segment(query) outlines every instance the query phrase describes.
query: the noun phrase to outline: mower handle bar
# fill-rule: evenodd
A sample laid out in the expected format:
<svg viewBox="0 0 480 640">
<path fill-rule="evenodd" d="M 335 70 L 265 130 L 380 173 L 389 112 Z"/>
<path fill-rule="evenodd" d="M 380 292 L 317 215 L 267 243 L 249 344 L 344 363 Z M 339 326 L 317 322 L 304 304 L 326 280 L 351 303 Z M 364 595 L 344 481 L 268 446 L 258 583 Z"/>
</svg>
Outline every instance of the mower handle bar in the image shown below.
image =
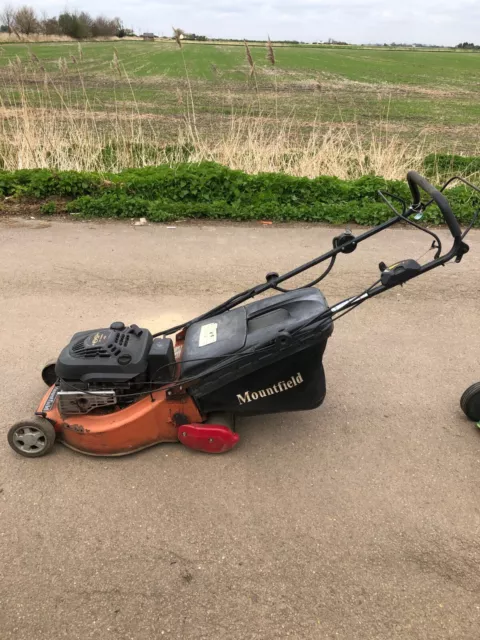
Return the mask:
<svg viewBox="0 0 480 640">
<path fill-rule="evenodd" d="M 153 337 L 166 336 L 178 331 L 185 332 L 192 324 L 229 310 L 273 288 L 278 289 L 281 283 L 304 272 L 328 259 L 334 259 L 338 253 L 345 252 L 345 247 L 350 245 L 355 248 L 359 243 L 413 214 L 422 212 L 429 203 L 424 206 L 421 200 L 420 188 L 426 192 L 438 206 L 454 239 L 454 244 L 448 253 L 433 260 L 423 266 L 417 275 L 424 273 L 454 258 L 459 262 L 464 254 L 468 252 L 468 246 L 463 241 L 462 231 L 446 197 L 417 172 L 411 171 L 406 175 L 412 196 L 412 203 L 407 211 L 402 215 L 395 211 L 396 215 L 388 220 L 342 244 L 337 245 L 330 251 L 304 264 L 281 276 L 272 273 L 273 278 L 267 277 L 267 281 L 240 293 L 213 308 L 209 311 L 183 324 L 155 333 Z M 342 302 L 342 308 L 349 306 L 357 306 L 358 302 L 379 294 L 387 289 L 384 285 L 373 286 L 361 296 Z"/>
<path fill-rule="evenodd" d="M 457 240 L 461 239 L 462 231 L 450 205 L 445 195 L 434 187 L 423 177 L 415 171 L 411 171 L 406 175 L 412 196 L 413 202 L 411 208 L 413 211 L 417 210 L 421 204 L 421 197 L 419 188 L 423 189 L 432 199 L 438 206 L 453 237 Z"/>
</svg>

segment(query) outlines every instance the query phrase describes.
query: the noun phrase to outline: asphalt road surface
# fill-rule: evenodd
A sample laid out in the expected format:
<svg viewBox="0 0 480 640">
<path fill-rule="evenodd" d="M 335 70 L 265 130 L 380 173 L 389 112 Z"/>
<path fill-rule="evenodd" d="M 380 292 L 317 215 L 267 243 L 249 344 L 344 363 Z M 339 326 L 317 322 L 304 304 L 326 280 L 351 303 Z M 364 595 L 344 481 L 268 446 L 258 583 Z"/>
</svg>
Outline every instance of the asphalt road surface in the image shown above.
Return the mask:
<svg viewBox="0 0 480 640">
<path fill-rule="evenodd" d="M 328 389 L 325 404 L 315 411 L 245 419 L 237 426 L 242 441 L 231 453 L 218 456 L 197 453 L 175 444 L 157 446 L 131 456 L 111 459 L 85 457 L 57 444 L 52 454 L 36 460 L 23 459 L 8 447 L 5 435 L 10 424 L 31 415 L 44 389 L 39 375 L 43 362 L 56 355 L 76 330 L 102 327 L 117 319 L 156 330 L 204 311 L 236 291 L 262 280 L 267 271 L 283 271 L 328 249 L 336 230 L 317 226 L 192 225 L 132 227 L 129 223 L 70 222 L 6 219 L 0 223 L 1 340 L 0 439 L 0 636 L 2 640 L 121 639 L 269 640 L 274 639 L 478 639 L 480 635 L 480 432 L 460 414 L 459 397 L 467 386 L 480 379 L 480 232 L 468 236 L 472 249 L 460 265 L 449 265 L 365 304 L 337 324 L 325 356 Z M 354 255 L 342 256 L 323 288 L 330 303 L 361 291 L 378 277 L 378 262 L 420 257 L 431 244 L 426 235 L 402 229 L 386 232 L 363 244 Z"/>
</svg>

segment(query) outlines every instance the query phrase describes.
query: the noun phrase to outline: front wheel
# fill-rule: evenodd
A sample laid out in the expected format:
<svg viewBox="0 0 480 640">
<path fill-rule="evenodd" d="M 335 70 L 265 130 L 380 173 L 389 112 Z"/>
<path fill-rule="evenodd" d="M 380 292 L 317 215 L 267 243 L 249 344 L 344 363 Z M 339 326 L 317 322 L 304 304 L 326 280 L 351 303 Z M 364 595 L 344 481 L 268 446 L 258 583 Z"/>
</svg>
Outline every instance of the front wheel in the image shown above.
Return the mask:
<svg viewBox="0 0 480 640">
<path fill-rule="evenodd" d="M 460 406 L 467 417 L 474 422 L 480 422 L 480 381 L 470 386 L 463 394 L 460 401 Z"/>
<path fill-rule="evenodd" d="M 55 441 L 55 430 L 52 424 L 44 418 L 40 417 L 34 417 L 34 418 L 16 423 L 10 429 L 7 436 L 9 445 L 20 455 L 31 458 L 45 455 L 53 448 Z"/>
</svg>

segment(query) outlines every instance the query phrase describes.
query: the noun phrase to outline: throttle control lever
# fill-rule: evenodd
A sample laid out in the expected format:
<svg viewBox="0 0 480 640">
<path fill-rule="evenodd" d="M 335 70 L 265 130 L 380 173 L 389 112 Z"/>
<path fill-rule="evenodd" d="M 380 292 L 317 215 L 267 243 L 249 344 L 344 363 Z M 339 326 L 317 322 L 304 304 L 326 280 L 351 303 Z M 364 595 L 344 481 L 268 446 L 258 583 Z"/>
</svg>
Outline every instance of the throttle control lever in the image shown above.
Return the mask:
<svg viewBox="0 0 480 640">
<path fill-rule="evenodd" d="M 399 262 L 389 267 L 386 266 L 384 262 L 380 263 L 379 267 L 381 271 L 381 284 L 387 288 L 402 284 L 420 273 L 422 267 L 415 259 L 408 259 Z"/>
</svg>

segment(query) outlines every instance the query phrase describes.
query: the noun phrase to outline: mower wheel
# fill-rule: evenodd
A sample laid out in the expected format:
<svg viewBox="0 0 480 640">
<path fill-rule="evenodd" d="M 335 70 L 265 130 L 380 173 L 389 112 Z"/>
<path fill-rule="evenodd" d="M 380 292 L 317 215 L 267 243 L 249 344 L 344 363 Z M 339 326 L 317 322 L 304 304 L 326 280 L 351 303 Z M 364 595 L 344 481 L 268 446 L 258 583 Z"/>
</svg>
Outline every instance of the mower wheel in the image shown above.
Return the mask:
<svg viewBox="0 0 480 640">
<path fill-rule="evenodd" d="M 57 378 L 55 370 L 56 361 L 49 361 L 43 368 L 41 374 L 43 382 L 49 387 L 55 384 Z"/>
<path fill-rule="evenodd" d="M 468 418 L 473 421 L 478 422 L 480 421 L 480 382 L 477 382 L 466 389 L 461 398 L 460 405 L 463 411 Z"/>
<path fill-rule="evenodd" d="M 44 418 L 37 416 L 31 419 L 22 421 L 15 424 L 11 427 L 8 433 L 8 442 L 14 451 L 23 456 L 32 458 L 42 456 L 49 452 L 54 446 L 56 436 L 54 427 L 49 421 Z"/>
</svg>

